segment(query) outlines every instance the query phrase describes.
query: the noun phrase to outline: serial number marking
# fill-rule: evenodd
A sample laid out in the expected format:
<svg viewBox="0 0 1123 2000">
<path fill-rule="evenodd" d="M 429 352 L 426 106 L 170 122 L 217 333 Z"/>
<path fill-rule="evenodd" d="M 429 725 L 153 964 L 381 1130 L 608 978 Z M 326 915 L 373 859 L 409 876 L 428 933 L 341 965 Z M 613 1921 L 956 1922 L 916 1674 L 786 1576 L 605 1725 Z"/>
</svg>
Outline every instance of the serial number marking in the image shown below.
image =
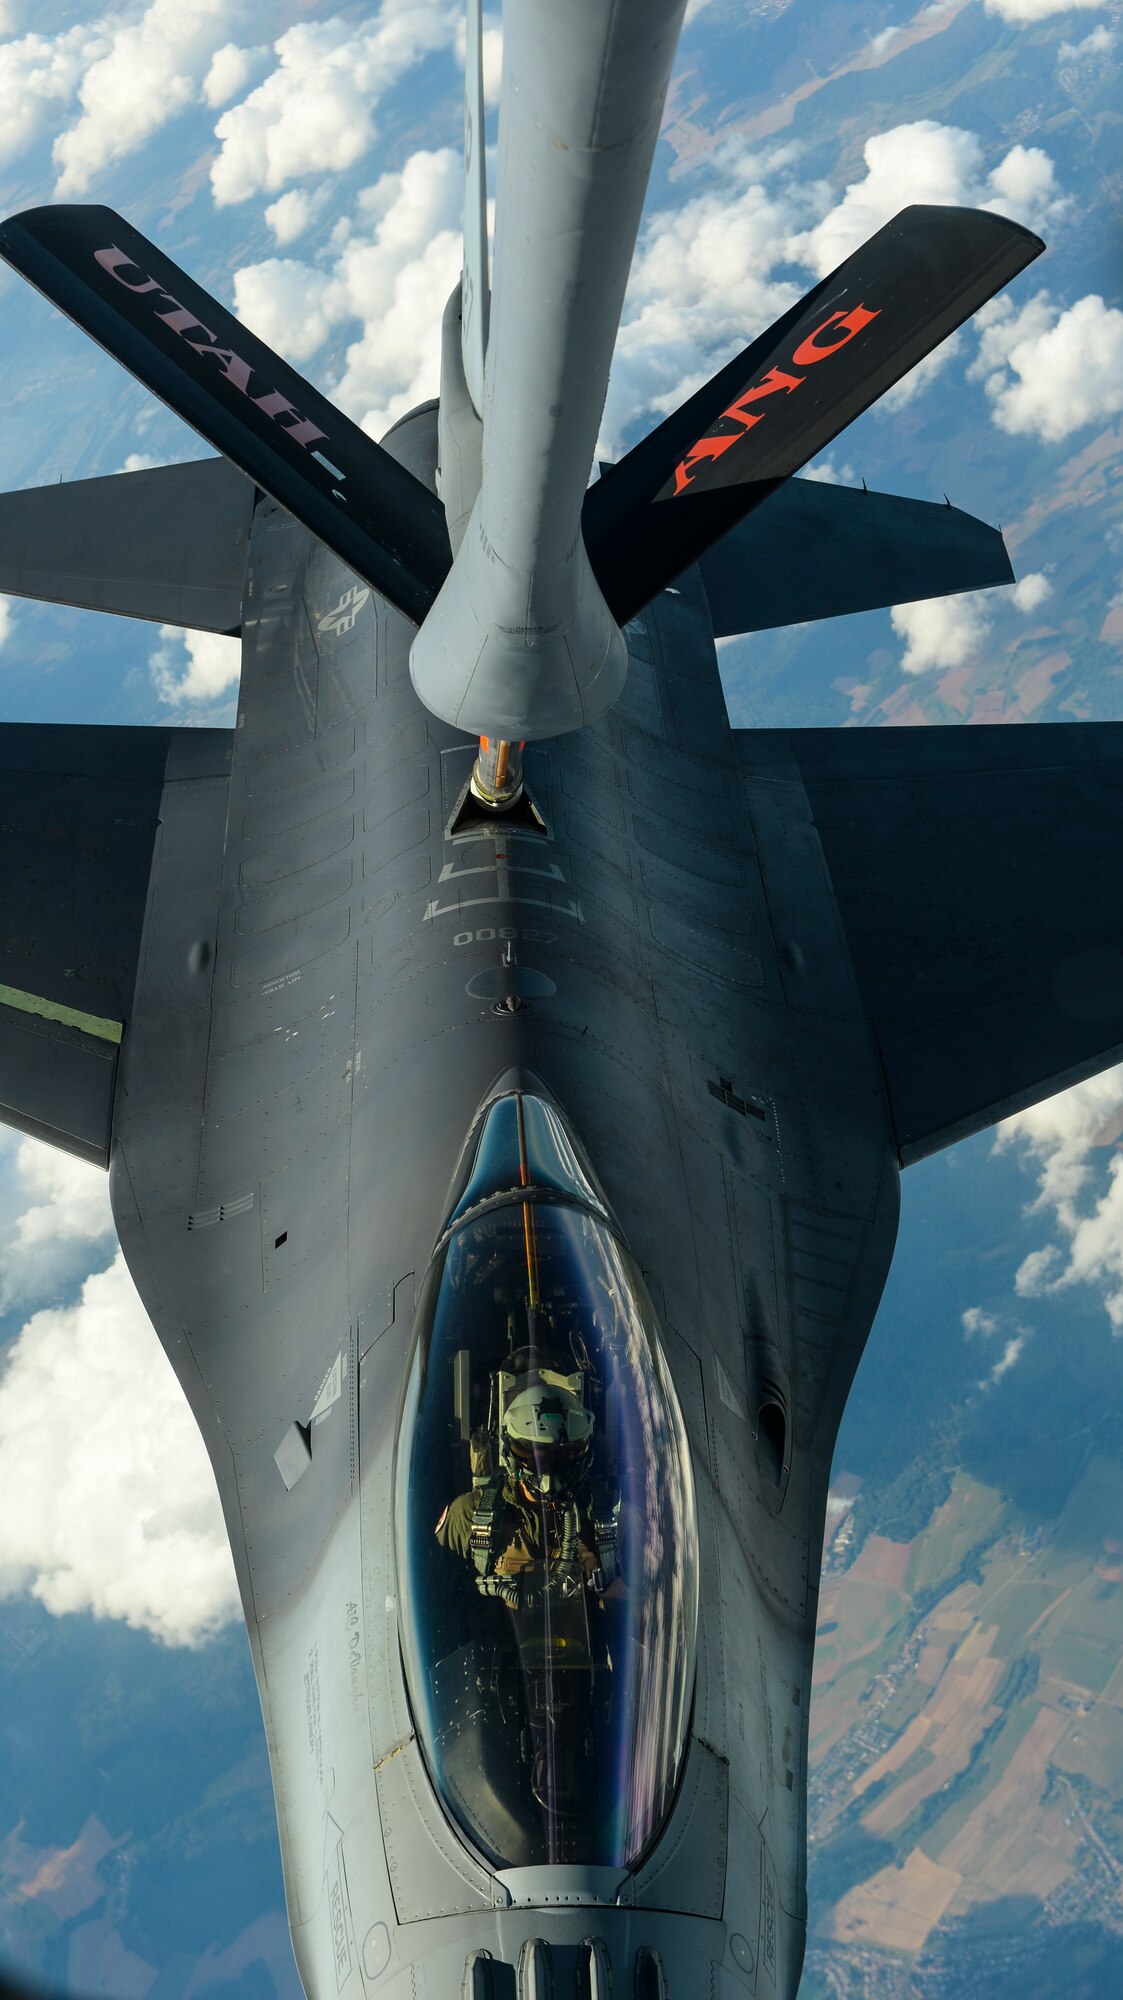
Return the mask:
<svg viewBox="0 0 1123 2000">
<path fill-rule="evenodd" d="M 515 926 L 484 926 L 474 930 L 470 929 L 461 931 L 455 934 L 453 941 L 455 948 L 475 943 L 506 942 L 521 942 L 545 945 L 556 942 L 556 933 L 530 926 L 520 928 Z"/>
</svg>

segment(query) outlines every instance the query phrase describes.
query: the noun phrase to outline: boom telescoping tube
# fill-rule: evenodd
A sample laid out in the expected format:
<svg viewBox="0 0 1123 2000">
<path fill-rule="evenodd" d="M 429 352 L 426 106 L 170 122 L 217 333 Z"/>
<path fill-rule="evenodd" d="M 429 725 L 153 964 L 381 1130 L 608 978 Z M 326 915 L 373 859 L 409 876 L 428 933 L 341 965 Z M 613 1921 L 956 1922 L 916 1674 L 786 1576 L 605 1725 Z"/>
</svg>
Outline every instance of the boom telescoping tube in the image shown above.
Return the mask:
<svg viewBox="0 0 1123 2000">
<path fill-rule="evenodd" d="M 626 667 L 625 644 L 594 579 L 580 534 L 580 514 L 593 460 L 622 304 L 685 0 L 568 0 L 519 0 L 505 13 L 495 257 L 485 391 L 482 485 L 452 569 L 411 650 L 411 675 L 419 696 L 435 714 L 477 735 L 514 741 L 552 735 L 596 718 L 620 692 Z"/>
</svg>

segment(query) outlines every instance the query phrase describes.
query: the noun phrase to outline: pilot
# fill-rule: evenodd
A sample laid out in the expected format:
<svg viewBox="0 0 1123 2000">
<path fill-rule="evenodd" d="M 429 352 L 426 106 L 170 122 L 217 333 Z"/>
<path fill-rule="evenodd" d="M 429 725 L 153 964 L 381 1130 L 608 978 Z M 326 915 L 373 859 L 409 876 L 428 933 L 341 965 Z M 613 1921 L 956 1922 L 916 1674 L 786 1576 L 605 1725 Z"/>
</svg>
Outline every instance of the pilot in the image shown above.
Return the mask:
<svg viewBox="0 0 1123 2000">
<path fill-rule="evenodd" d="M 500 1427 L 499 1450 L 500 1469 L 451 1502 L 436 1525 L 437 1541 L 472 1563 L 481 1595 L 497 1597 L 512 1606 L 524 1603 L 528 1591 L 546 1586 L 569 1596 L 586 1587 L 602 1595 L 618 1578 L 617 1534 L 618 1504 L 604 1482 L 590 1480 L 595 1419 L 568 1383 L 540 1378 L 524 1384 L 506 1405 Z"/>
</svg>

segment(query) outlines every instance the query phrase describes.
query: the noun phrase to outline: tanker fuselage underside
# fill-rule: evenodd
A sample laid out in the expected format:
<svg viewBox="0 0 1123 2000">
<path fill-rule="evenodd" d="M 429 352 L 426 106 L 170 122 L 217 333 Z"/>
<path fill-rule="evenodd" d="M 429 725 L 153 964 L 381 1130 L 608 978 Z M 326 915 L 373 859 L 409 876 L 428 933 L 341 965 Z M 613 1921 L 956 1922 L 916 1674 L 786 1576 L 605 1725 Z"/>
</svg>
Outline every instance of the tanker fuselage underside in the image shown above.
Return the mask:
<svg viewBox="0 0 1123 2000">
<path fill-rule="evenodd" d="M 112 1196 L 127 1260 L 208 1442 L 233 1545 L 267 1726 L 293 1935 L 308 1993 L 458 1996 L 472 1951 L 489 1952 L 495 1979 L 539 1938 L 551 1946 L 559 1999 L 592 1937 L 629 1994 L 638 1952 L 657 1953 L 668 1995 L 794 1994 L 803 1955 L 807 1719 L 821 1539 L 833 1438 L 893 1249 L 897 1173 L 877 1056 L 861 1011 L 804 792 L 794 769 L 778 768 L 746 795 L 734 752 L 702 585 L 693 571 L 626 629 L 630 666 L 622 700 L 600 723 L 525 752 L 529 813 L 490 821 L 463 804 L 476 745 L 424 713 L 408 678 L 410 626 L 272 502 L 258 502 L 247 574 L 241 695 L 230 789 L 166 788 L 135 1011 L 116 1101 Z M 688 1442 L 696 1499 L 701 1611 L 688 1751 L 663 1826 L 633 1867 L 598 1861 L 506 1868 L 478 1849 L 439 1803 L 403 1675 L 391 1498 L 418 1299 L 465 1137 L 487 1095 L 507 1072 L 541 1080 L 584 1148 L 651 1297 Z M 389 446 L 431 481 L 432 413 L 401 428 Z M 433 1525 L 454 1496 L 440 1458 L 430 1469 Z M 199 996 L 200 944 L 211 990 Z"/>
</svg>

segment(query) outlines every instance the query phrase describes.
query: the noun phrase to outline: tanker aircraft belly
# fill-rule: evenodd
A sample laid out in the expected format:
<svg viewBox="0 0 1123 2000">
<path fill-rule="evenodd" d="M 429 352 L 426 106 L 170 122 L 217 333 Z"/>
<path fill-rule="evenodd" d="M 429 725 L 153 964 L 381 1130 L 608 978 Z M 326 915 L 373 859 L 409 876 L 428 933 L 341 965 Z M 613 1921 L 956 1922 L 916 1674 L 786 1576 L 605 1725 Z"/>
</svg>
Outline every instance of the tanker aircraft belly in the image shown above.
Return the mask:
<svg viewBox="0 0 1123 2000">
<path fill-rule="evenodd" d="M 799 482 L 797 468 L 1041 250 L 1036 237 L 989 212 L 907 208 L 591 487 L 587 484 L 617 319 L 682 1 L 522 0 L 505 38 L 495 269 L 487 272 L 478 6 L 471 0 L 464 280 L 443 314 L 441 394 L 375 444 L 120 217 L 100 208 L 39 209 L 0 226 L 0 251 L 218 447 L 222 458 L 0 499 L 0 589 L 242 634 L 240 706 L 234 731 L 1 728 L 0 1116 L 106 1168 L 125 1257 L 207 1442 L 233 1550 L 268 1737 L 293 1946 L 309 2000 L 794 1999 L 805 1946 L 808 1705 L 831 1449 L 894 1248 L 900 1167 L 1123 1053 L 1122 726 L 852 731 L 731 729 L 713 636 L 1012 580 L 1000 534 L 956 510 Z"/>
<path fill-rule="evenodd" d="M 473 1948 L 512 1958 L 538 1932 L 566 1959 L 593 1930 L 622 1968 L 642 1945 L 659 1951 L 671 1993 L 700 1991 L 728 1933 L 755 1962 L 763 1914 L 762 1991 L 785 1991 L 800 1961 L 805 1741 L 816 1584 L 808 1545 L 823 1517 L 830 1443 L 893 1246 L 897 1178 L 876 1049 L 819 884 L 783 867 L 780 922 L 814 943 L 790 1004 L 755 847 L 789 853 L 811 837 L 779 772 L 753 838 L 698 580 L 631 627 L 626 697 L 604 722 L 527 757 L 527 782 L 545 830 L 489 824 L 450 834 L 475 752 L 421 709 L 407 677 L 409 629 L 279 512 L 259 507 L 250 557 L 239 726 L 235 733 L 210 995 L 189 1037 L 192 925 L 182 892 L 199 867 L 197 843 L 165 816 L 151 893 L 173 921 L 147 951 L 115 1107 L 114 1203 L 125 1251 L 210 1443 L 236 1550 L 269 1732 L 298 1960 L 311 1989 L 329 1952 L 424 1965 L 423 1992 L 454 1994 Z M 644 1276 L 667 1395 L 679 1404 L 689 1460 L 682 1532 L 703 1604 L 691 1722 L 668 1711 L 671 1804 L 666 1835 L 638 1867 L 611 1825 L 623 1801 L 600 1802 L 591 1866 L 558 1817 L 558 1890 L 541 1835 L 520 1834 L 512 1869 L 476 1819 L 468 1854 L 433 1796 L 452 1725 L 426 1744 L 398 1649 L 402 1606 L 413 1590 L 454 1594 L 472 1579 L 452 1549 L 410 1575 L 391 1551 L 392 1477 L 432 1538 L 443 1510 L 472 1484 L 468 1441 L 447 1423 L 421 1450 L 400 1424 L 415 1318 L 452 1171 L 481 1109 L 514 1093 L 554 1106 L 596 1168 L 597 1194 Z M 543 1319 L 591 1348 L 593 1331 L 543 1282 Z M 563 1921 L 519 1906 L 562 1895 L 579 1907 Z M 496 1283 L 491 1334 L 506 1347 L 509 1300 Z M 422 450 L 434 428 L 424 415 L 397 438 Z M 522 1720 L 494 1722 L 513 1760 Z M 621 1553 L 621 1587 L 648 1589 Z"/>
</svg>

